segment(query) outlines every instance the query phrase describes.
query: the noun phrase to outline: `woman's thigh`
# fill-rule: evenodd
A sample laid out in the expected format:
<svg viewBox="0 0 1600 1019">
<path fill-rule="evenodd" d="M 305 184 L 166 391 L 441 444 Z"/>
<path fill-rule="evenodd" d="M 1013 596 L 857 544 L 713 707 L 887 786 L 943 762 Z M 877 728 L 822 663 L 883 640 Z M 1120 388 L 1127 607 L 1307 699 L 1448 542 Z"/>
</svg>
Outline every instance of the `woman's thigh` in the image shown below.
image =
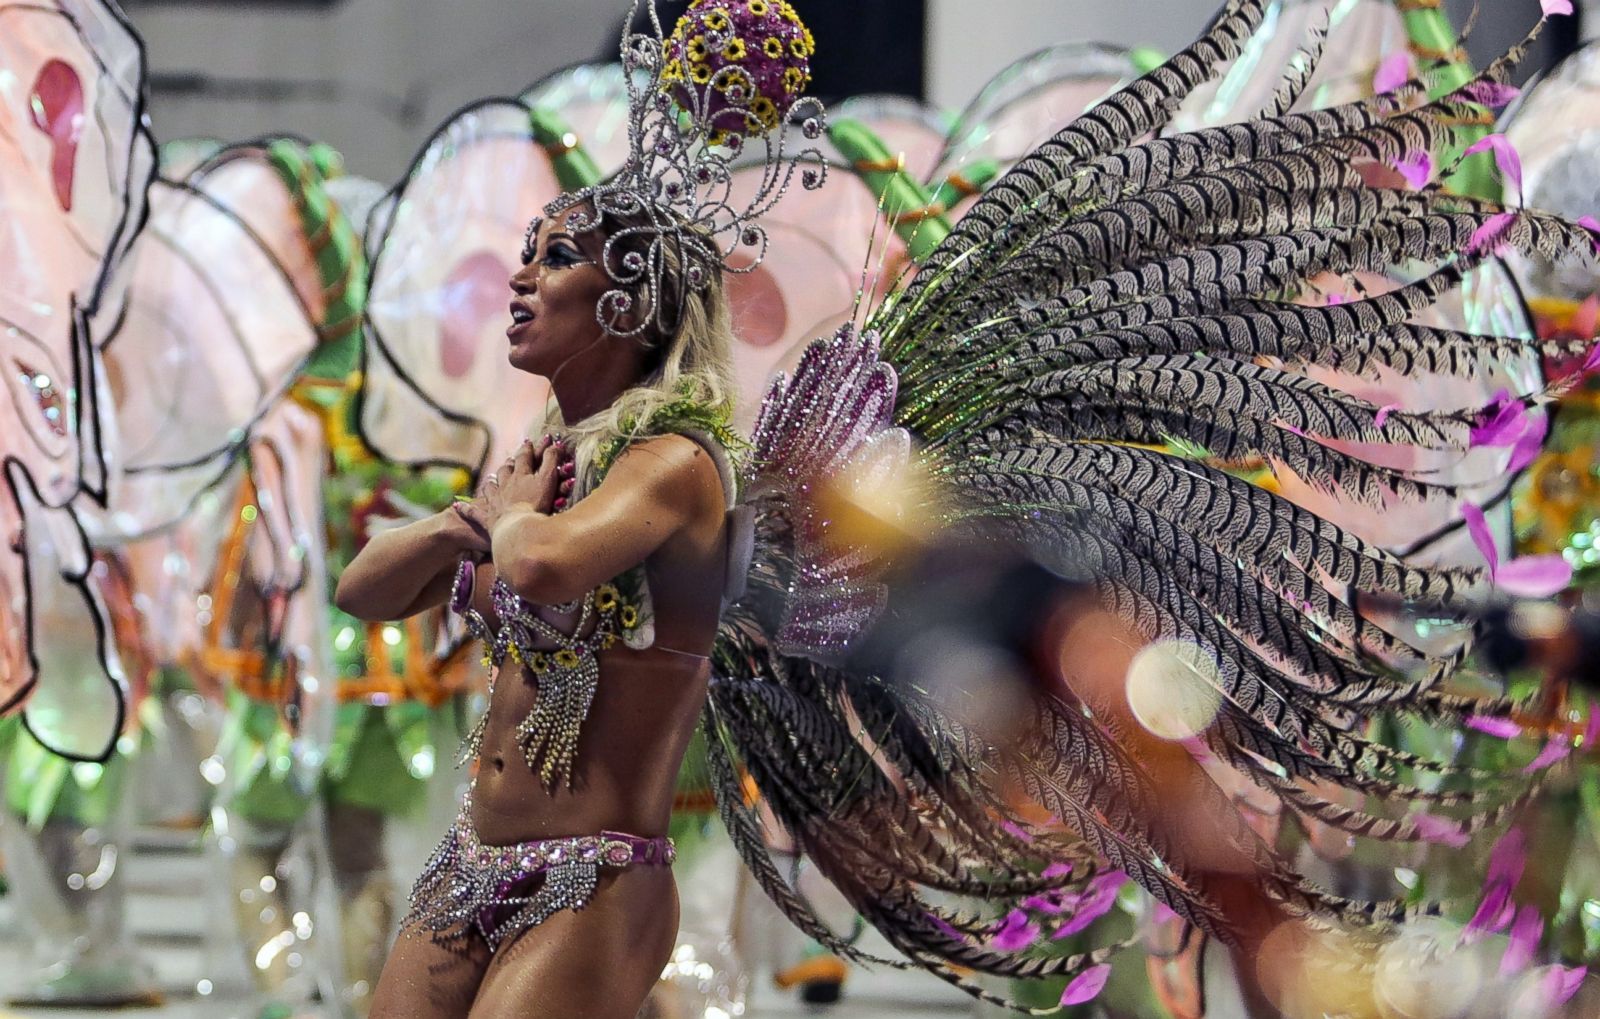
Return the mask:
<svg viewBox="0 0 1600 1019">
<path fill-rule="evenodd" d="M 383 968 L 370 1013 L 371 1019 L 464 1019 L 468 1016 L 492 960 L 488 947 L 477 934 L 443 943 L 425 931 L 402 930 Z"/>
<path fill-rule="evenodd" d="M 592 902 L 581 911 L 563 911 L 501 946 L 490 966 L 469 1016 L 477 1019 L 633 1019 L 670 958 L 677 934 L 679 905 L 669 869 L 640 866 L 605 880 Z"/>
</svg>

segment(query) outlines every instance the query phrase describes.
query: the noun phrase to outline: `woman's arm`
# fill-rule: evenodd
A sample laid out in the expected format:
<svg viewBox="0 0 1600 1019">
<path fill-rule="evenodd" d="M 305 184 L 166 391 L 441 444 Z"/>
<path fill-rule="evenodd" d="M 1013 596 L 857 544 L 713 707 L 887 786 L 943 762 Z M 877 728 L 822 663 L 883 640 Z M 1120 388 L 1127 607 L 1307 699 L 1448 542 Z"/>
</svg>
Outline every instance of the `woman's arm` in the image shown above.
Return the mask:
<svg viewBox="0 0 1600 1019">
<path fill-rule="evenodd" d="M 336 606 L 359 619 L 384 621 L 405 618 L 447 601 L 458 562 L 465 555 L 488 553 L 488 542 L 452 507 L 422 520 L 375 535 L 344 570 L 335 593 Z"/>
<path fill-rule="evenodd" d="M 719 522 L 724 508 L 721 479 L 709 454 L 695 441 L 679 436 L 664 436 L 636 444 L 618 458 L 599 488 L 568 510 L 552 514 L 541 512 L 538 502 L 519 502 L 507 507 L 491 527 L 493 556 L 499 577 L 527 601 L 548 605 L 571 601 L 641 563 L 681 530 L 714 514 Z"/>
</svg>

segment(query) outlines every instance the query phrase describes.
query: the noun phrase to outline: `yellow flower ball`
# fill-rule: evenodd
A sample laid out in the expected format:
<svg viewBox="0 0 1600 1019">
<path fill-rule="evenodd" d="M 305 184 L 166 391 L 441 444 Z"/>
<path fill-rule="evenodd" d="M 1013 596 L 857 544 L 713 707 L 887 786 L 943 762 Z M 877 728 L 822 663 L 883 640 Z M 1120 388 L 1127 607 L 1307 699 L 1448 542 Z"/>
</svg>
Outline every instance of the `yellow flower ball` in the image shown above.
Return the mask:
<svg viewBox="0 0 1600 1019">
<path fill-rule="evenodd" d="M 580 659 L 577 653 L 568 649 L 562 649 L 554 655 L 555 664 L 563 668 L 574 668 L 579 664 Z"/>
<path fill-rule="evenodd" d="M 722 51 L 723 58 L 730 62 L 740 62 L 747 56 L 747 49 L 744 40 L 739 38 L 733 38 Z"/>
<path fill-rule="evenodd" d="M 703 62 L 709 57 L 710 51 L 708 43 L 703 35 L 696 35 L 686 43 L 686 52 L 692 62 Z"/>
<path fill-rule="evenodd" d="M 780 59 L 784 56 L 785 49 L 782 41 L 776 37 L 768 37 L 763 44 L 763 49 L 767 56 L 773 59 Z"/>
<path fill-rule="evenodd" d="M 791 5 L 783 0 L 779 0 L 778 12 L 783 19 L 793 24 L 802 24 L 798 14 Z"/>
<path fill-rule="evenodd" d="M 747 7 L 750 13 L 757 17 L 765 17 L 769 12 L 770 8 L 766 0 L 749 0 Z"/>
<path fill-rule="evenodd" d="M 801 59 L 805 59 L 809 54 L 805 40 L 800 36 L 790 41 L 790 51 L 795 58 Z"/>
<path fill-rule="evenodd" d="M 617 589 L 610 585 L 604 585 L 596 591 L 595 606 L 599 611 L 607 612 L 616 607 L 619 597 Z"/>
<path fill-rule="evenodd" d="M 708 63 L 701 63 L 695 63 L 690 66 L 689 73 L 690 80 L 696 84 L 704 85 L 710 82 L 714 72 Z"/>
<path fill-rule="evenodd" d="M 798 67 L 788 67 L 784 73 L 784 84 L 786 91 L 792 95 L 802 93 L 808 83 L 808 76 Z"/>
<path fill-rule="evenodd" d="M 705 16 L 704 23 L 707 28 L 715 32 L 725 31 L 732 25 L 729 16 L 725 9 L 719 8 L 711 11 Z"/>
<path fill-rule="evenodd" d="M 638 625 L 639 619 L 637 609 L 630 605 L 624 607 L 620 615 L 620 622 L 625 629 L 632 629 Z"/>
<path fill-rule="evenodd" d="M 663 67 L 662 78 L 663 82 L 681 82 L 685 80 L 685 74 L 682 62 L 676 58 L 667 62 Z"/>
</svg>

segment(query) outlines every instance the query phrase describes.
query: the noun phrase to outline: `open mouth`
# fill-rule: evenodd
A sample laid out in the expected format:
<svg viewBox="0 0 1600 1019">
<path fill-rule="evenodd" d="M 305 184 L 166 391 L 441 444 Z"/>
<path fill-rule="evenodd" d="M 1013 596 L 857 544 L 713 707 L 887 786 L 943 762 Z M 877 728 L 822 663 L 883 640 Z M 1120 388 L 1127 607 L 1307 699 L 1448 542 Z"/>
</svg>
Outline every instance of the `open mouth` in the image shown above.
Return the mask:
<svg viewBox="0 0 1600 1019">
<path fill-rule="evenodd" d="M 534 317 L 533 313 L 522 306 L 514 303 L 510 308 L 512 321 L 514 325 L 521 325 L 533 321 Z"/>
</svg>

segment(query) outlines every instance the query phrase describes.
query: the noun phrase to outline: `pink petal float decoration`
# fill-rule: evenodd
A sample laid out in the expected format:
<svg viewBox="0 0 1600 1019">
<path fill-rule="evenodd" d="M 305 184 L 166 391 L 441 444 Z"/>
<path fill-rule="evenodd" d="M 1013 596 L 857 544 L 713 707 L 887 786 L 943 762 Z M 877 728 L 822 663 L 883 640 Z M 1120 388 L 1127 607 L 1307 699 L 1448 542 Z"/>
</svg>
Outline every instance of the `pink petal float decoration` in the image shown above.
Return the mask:
<svg viewBox="0 0 1600 1019">
<path fill-rule="evenodd" d="M 1546 17 L 1553 16 L 1567 16 L 1573 14 L 1574 8 L 1571 0 L 1541 0 L 1541 10 Z"/>
<path fill-rule="evenodd" d="M 1520 192 L 1522 188 L 1523 175 L 1521 158 L 1505 134 L 1495 133 L 1486 136 L 1466 149 L 1463 155 L 1468 156 L 1487 151 L 1493 151 L 1495 161 L 1502 173 Z"/>
<path fill-rule="evenodd" d="M 1545 920 L 1533 904 L 1525 904 L 1518 908 L 1509 937 L 1509 942 L 1500 962 L 1499 973 L 1504 977 L 1527 968 L 1532 961 L 1544 934 Z"/>
<path fill-rule="evenodd" d="M 1428 842 L 1453 848 L 1461 848 L 1467 845 L 1470 839 L 1459 823 L 1452 820 L 1425 813 L 1410 816 L 1411 822 Z"/>
<path fill-rule="evenodd" d="M 1396 169 L 1412 189 L 1419 190 L 1426 186 L 1433 176 L 1434 162 L 1430 154 L 1425 151 L 1420 151 L 1409 154 L 1396 163 Z"/>
<path fill-rule="evenodd" d="M 1100 964 L 1086 970 L 1072 981 L 1065 990 L 1060 1001 L 1061 1006 L 1071 1006 L 1085 1003 L 1097 997 L 1102 991 L 1112 970 L 1110 964 Z"/>
<path fill-rule="evenodd" d="M 1466 248 L 1467 253 L 1473 254 L 1492 244 L 1497 252 L 1500 245 L 1500 238 L 1503 233 L 1516 219 L 1516 213 L 1505 212 L 1493 215 L 1474 231 Z"/>
<path fill-rule="evenodd" d="M 1020 909 L 1013 909 L 1001 922 L 995 930 L 992 940 L 995 947 L 1003 951 L 1012 952 L 1024 950 L 1039 940 L 1040 931 L 1037 925 L 1029 919 L 1028 914 Z"/>
<path fill-rule="evenodd" d="M 1540 598 L 1552 596 L 1562 590 L 1571 582 L 1573 567 L 1557 554 L 1523 557 L 1501 565 L 1498 550 L 1482 509 L 1471 502 L 1461 505 L 1461 514 L 1474 543 L 1487 562 L 1491 579 L 1497 587 L 1517 597 Z"/>
<path fill-rule="evenodd" d="M 1373 79 L 1373 90 L 1378 93 L 1392 92 L 1406 84 L 1410 80 L 1412 72 L 1410 54 L 1402 49 L 1391 54 L 1380 63 Z"/>
</svg>

